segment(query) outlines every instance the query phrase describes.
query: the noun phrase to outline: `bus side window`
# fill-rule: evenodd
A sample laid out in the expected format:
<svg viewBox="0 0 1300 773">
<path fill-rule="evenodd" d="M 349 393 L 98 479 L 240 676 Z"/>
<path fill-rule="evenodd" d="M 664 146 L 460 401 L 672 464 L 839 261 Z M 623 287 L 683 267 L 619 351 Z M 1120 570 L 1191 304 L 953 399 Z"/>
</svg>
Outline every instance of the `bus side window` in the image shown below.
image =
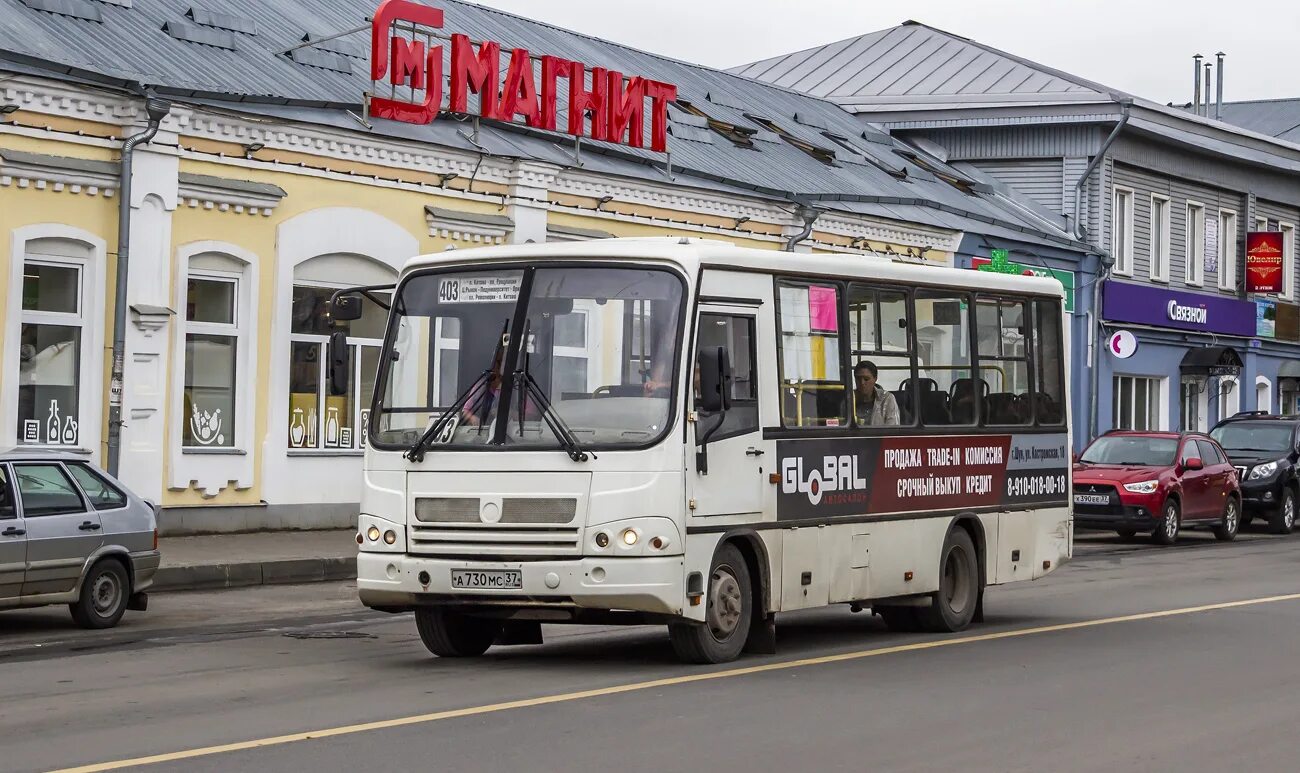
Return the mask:
<svg viewBox="0 0 1300 773">
<path fill-rule="evenodd" d="M 723 347 L 729 351 L 732 369 L 730 407 L 722 418 L 723 424 L 711 437 L 711 441 L 748 433 L 759 430 L 758 393 L 755 359 L 756 347 L 754 316 L 701 313 L 697 343 L 698 350 L 712 347 Z M 698 436 L 704 436 L 718 420 L 718 415 L 701 412 Z"/>
<path fill-rule="evenodd" d="M 881 415 L 866 409 L 867 395 L 860 392 L 857 383 L 860 371 L 876 369 L 875 386 L 887 393 L 897 407 L 897 421 L 888 410 L 883 423 L 901 426 L 913 426 L 917 414 L 913 371 L 909 340 L 909 300 L 906 292 L 897 289 L 875 288 L 855 283 L 850 285 L 848 295 L 848 327 L 853 384 L 850 393 L 851 413 L 857 426 L 873 425 Z"/>
<path fill-rule="evenodd" d="M 1029 332 L 1028 306 L 1026 301 L 979 297 L 976 307 L 977 345 L 980 385 L 984 393 L 982 399 L 983 418 L 986 425 L 1025 425 L 1033 423 L 1032 402 L 1030 393 Z"/>
<path fill-rule="evenodd" d="M 801 283 L 779 282 L 779 328 L 781 403 L 783 424 L 788 427 L 840 427 L 848 425 L 846 383 L 841 354 L 840 306 L 841 292 L 839 284 L 827 282 Z"/>
<path fill-rule="evenodd" d="M 1041 425 L 1059 426 L 1065 423 L 1065 394 L 1063 370 L 1064 354 L 1063 349 L 1061 311 L 1059 304 L 1053 301 L 1038 300 L 1034 302 L 1034 348 L 1036 392 L 1033 396 L 1034 412 L 1037 423 Z"/>
<path fill-rule="evenodd" d="M 914 302 L 916 331 L 920 421 L 927 426 L 971 425 L 977 423 L 983 397 L 988 393 L 985 386 L 972 375 L 970 297 L 957 291 L 917 291 Z"/>
</svg>

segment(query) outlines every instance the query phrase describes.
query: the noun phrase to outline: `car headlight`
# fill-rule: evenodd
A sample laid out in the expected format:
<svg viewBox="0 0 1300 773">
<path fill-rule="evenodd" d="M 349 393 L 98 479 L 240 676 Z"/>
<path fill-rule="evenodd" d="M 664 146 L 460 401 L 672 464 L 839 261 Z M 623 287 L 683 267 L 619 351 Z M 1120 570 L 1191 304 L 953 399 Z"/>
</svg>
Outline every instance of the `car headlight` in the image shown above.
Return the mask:
<svg viewBox="0 0 1300 773">
<path fill-rule="evenodd" d="M 1277 471 L 1278 467 L 1278 462 L 1269 462 L 1264 464 L 1256 465 L 1250 472 L 1248 480 L 1256 480 L 1269 477 Z"/>
<path fill-rule="evenodd" d="M 1132 493 L 1149 494 L 1155 493 L 1158 487 L 1158 480 L 1150 480 L 1141 482 L 1124 484 L 1124 489 Z"/>
</svg>

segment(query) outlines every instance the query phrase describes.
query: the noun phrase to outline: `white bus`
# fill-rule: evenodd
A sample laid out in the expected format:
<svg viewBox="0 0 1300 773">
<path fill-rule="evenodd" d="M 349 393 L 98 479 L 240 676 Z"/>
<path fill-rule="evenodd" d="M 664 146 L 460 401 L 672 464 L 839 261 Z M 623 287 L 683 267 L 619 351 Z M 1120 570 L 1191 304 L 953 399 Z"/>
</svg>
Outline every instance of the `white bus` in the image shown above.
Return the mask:
<svg viewBox="0 0 1300 773">
<path fill-rule="evenodd" d="M 986 586 L 1042 577 L 1071 557 L 1070 444 L 1062 286 L 1053 280 L 921 266 L 864 257 L 760 251 L 709 240 L 663 238 L 491 247 L 415 257 L 391 290 L 391 309 L 368 419 L 359 530 L 358 587 L 364 605 L 388 612 L 414 611 L 420 638 L 438 656 L 476 656 L 495 644 L 539 643 L 542 623 L 666 623 L 675 652 L 686 661 L 715 663 L 775 648 L 774 613 L 840 603 L 873 610 L 894 630 L 957 631 L 980 619 Z M 365 304 L 354 289 L 335 296 L 334 319 L 356 318 Z M 331 361 L 330 391 L 347 393 L 347 355 Z M 360 294 L 386 304 L 373 287 Z"/>
</svg>

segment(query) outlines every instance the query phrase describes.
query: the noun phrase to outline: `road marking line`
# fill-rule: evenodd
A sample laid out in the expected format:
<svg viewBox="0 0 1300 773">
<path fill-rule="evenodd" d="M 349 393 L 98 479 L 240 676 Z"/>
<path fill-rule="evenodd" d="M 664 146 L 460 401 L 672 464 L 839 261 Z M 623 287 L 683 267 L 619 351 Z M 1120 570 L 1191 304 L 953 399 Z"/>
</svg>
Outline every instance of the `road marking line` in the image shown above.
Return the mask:
<svg viewBox="0 0 1300 773">
<path fill-rule="evenodd" d="M 849 661 L 878 656 L 1101 626 L 1288 601 L 1300 600 L 1300 593 L 1289 594 L 1104 618 L 921 642 L 686 675 L 573 692 L 430 713 L 304 732 L 56 770 L 50 773 L 97 773 L 227 753 L 471 716 L 573 701 L 691 683 L 818 665 Z"/>
</svg>

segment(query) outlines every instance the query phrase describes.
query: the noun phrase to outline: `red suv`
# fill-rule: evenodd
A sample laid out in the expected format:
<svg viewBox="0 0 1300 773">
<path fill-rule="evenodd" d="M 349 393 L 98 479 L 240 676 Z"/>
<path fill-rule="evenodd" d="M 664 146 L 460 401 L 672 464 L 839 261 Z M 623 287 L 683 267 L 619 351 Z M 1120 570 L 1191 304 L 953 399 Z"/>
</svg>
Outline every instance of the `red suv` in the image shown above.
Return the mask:
<svg viewBox="0 0 1300 773">
<path fill-rule="evenodd" d="M 1113 530 L 1128 539 L 1140 532 L 1150 532 L 1154 543 L 1172 545 L 1183 528 L 1208 528 L 1222 541 L 1234 540 L 1240 525 L 1241 501 L 1238 474 L 1219 445 L 1206 435 L 1168 432 L 1113 431 L 1094 440 L 1077 459 L 1073 469 L 1073 497 L 1075 526 L 1082 529 Z"/>
</svg>

